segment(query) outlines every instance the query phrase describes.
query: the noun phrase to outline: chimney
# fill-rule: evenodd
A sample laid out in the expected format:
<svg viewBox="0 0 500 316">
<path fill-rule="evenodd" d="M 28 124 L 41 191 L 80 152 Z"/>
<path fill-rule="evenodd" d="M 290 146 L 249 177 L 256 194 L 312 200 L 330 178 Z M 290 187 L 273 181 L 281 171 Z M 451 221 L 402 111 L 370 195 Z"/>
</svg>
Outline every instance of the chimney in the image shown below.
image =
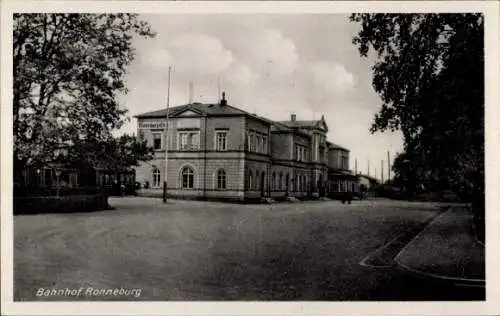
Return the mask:
<svg viewBox="0 0 500 316">
<path fill-rule="evenodd" d="M 220 106 L 226 106 L 227 104 L 227 100 L 225 98 L 225 92 L 222 92 L 222 98 L 220 102 Z"/>
<path fill-rule="evenodd" d="M 296 114 L 291 114 L 291 121 L 294 122 L 296 121 Z"/>
</svg>

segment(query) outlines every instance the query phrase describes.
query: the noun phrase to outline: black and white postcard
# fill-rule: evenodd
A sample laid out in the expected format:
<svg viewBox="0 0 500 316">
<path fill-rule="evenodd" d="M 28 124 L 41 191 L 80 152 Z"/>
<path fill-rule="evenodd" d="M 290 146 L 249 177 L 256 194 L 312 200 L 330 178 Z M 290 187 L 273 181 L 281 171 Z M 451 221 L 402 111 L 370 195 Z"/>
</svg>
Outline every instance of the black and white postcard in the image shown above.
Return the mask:
<svg viewBox="0 0 500 316">
<path fill-rule="evenodd" d="M 498 146 L 499 3 L 493 2 L 355 2 L 125 1 L 3 1 L 2 5 L 2 132 L 2 315 L 66 314 L 243 315 L 443 315 L 494 314 L 499 311 L 498 253 L 493 251 L 499 239 Z"/>
</svg>

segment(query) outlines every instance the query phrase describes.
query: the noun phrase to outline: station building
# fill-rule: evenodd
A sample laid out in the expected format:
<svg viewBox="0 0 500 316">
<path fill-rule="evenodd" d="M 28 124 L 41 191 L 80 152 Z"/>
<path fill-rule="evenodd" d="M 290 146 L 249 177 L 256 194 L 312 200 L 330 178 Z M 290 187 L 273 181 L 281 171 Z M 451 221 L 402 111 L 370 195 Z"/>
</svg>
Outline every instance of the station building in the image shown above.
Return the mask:
<svg viewBox="0 0 500 316">
<path fill-rule="evenodd" d="M 223 93 L 222 100 L 217 104 L 193 103 L 169 108 L 168 121 L 166 109 L 140 114 L 134 117 L 138 120 L 138 135 L 144 138 L 155 151 L 154 159 L 140 164 L 136 169 L 136 180 L 143 184 L 142 195 L 161 195 L 165 178 L 165 150 L 168 141 L 167 174 L 167 183 L 168 195 L 174 197 L 204 199 L 225 199 L 241 201 L 248 201 L 263 198 L 283 199 L 287 197 L 295 197 L 299 198 L 327 196 L 333 192 L 358 191 L 357 178 L 349 169 L 349 150 L 328 141 L 326 137 L 328 130 L 324 117 L 319 120 L 299 121 L 293 113 L 287 121 L 274 121 L 247 112 L 228 104 Z"/>
</svg>

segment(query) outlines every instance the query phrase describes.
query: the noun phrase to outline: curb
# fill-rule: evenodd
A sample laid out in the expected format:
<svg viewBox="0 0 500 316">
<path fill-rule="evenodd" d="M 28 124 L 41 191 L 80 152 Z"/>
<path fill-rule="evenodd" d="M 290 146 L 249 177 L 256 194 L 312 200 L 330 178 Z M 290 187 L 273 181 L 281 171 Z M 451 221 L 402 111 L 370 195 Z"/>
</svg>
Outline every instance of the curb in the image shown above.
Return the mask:
<svg viewBox="0 0 500 316">
<path fill-rule="evenodd" d="M 471 232 L 474 237 L 475 241 L 481 245 L 481 246 L 485 247 L 485 243 L 479 239 L 476 233 L 477 227 L 474 220 L 472 220 L 471 226 L 472 232 Z M 470 210 L 468 211 L 472 211 L 472 210 L 469 205 L 466 207 Z"/>
<path fill-rule="evenodd" d="M 408 232 L 404 232 L 398 235 L 382 246 L 373 251 L 368 253 L 358 264 L 364 267 L 379 269 L 386 269 L 396 267 L 397 263 L 394 259 L 414 238 L 416 236 L 423 230 L 425 230 L 430 223 L 431 223 L 437 218 L 448 211 L 450 207 L 446 207 L 443 211 L 439 210 L 437 215 L 427 218 L 423 223 L 418 226 L 419 230 L 411 239 L 402 246 L 395 256 L 391 257 L 393 263 L 385 265 L 374 265 L 367 263 L 373 256 L 381 252 L 387 248 L 391 246 L 401 238 L 407 237 Z"/>
<path fill-rule="evenodd" d="M 466 287 L 485 288 L 485 280 L 481 279 L 471 279 L 455 277 L 451 277 L 439 275 L 418 270 L 401 263 L 396 257 L 394 260 L 397 264 L 399 266 L 405 270 L 420 277 L 439 281 L 450 282 L 453 286 L 462 287 Z"/>
<path fill-rule="evenodd" d="M 406 234 L 404 233 L 401 234 L 392 239 L 384 245 L 369 253 L 361 260 L 358 264 L 364 267 L 379 269 L 386 269 L 394 267 L 394 264 L 390 265 L 375 266 L 368 263 L 366 262 L 374 255 L 378 253 L 379 253 L 385 249 L 390 246 L 400 238 L 401 238 Z"/>
<path fill-rule="evenodd" d="M 420 232 L 416 236 L 412 238 L 408 244 L 403 247 L 393 259 L 398 266 L 411 273 L 424 278 L 440 281 L 450 282 L 455 286 L 472 287 L 476 287 L 485 288 L 485 283 L 486 283 L 484 279 L 476 279 L 455 277 L 451 277 L 427 272 L 412 268 L 406 265 L 399 260 L 400 255 L 411 246 L 411 245 L 415 240 L 426 232 L 429 228 L 434 223 L 449 212 L 453 211 L 453 206 L 449 209 L 436 217 Z"/>
</svg>

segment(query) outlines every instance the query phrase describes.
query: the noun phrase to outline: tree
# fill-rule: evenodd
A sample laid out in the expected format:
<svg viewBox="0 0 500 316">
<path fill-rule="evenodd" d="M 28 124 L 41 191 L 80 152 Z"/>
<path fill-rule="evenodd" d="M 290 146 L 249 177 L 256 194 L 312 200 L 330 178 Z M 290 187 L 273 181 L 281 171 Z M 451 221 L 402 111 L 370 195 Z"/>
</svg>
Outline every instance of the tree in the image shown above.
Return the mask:
<svg viewBox="0 0 500 316">
<path fill-rule="evenodd" d="M 154 151 L 152 147 L 148 146 L 146 140 L 138 138 L 134 135 L 123 134 L 119 137 L 98 141 L 77 140 L 66 155 L 62 155 L 58 161 L 63 164 L 69 164 L 83 168 L 90 168 L 97 167 L 106 170 L 111 170 L 115 171 L 126 170 L 133 166 L 137 166 L 140 161 L 147 161 L 153 158 Z"/>
<path fill-rule="evenodd" d="M 37 167 L 58 160 L 70 161 L 76 164 L 82 158 L 93 158 L 94 162 L 107 161 L 108 156 L 99 156 L 97 148 L 101 150 L 121 144 L 131 145 L 122 149 L 137 148 L 128 135 L 115 142 L 110 132 L 120 127 L 125 119 L 126 110 L 120 106 L 117 100 L 118 94 L 127 92 L 123 79 L 127 66 L 133 61 L 135 52 L 132 43 L 133 35 L 153 38 L 154 34 L 147 23 L 138 19 L 136 14 L 15 14 L 13 29 L 13 72 L 14 76 L 13 97 L 14 159 L 14 170 L 18 172 L 26 167 L 32 166 Z M 87 156 L 80 149 L 91 146 L 98 147 L 86 152 Z"/>
<path fill-rule="evenodd" d="M 367 57 L 371 49 L 376 53 L 376 61 L 373 67 L 373 87 L 380 96 L 382 103 L 370 129 L 372 133 L 388 130 L 401 130 L 404 137 L 404 154 L 394 166 L 395 172 L 406 173 L 406 183 L 415 190 L 415 183 L 427 182 L 436 188 L 450 188 L 467 200 L 483 201 L 479 207 L 484 207 L 484 41 L 483 15 L 479 14 L 353 14 L 350 19 L 361 24 L 361 29 L 352 41 L 358 48 L 361 56 Z"/>
</svg>

